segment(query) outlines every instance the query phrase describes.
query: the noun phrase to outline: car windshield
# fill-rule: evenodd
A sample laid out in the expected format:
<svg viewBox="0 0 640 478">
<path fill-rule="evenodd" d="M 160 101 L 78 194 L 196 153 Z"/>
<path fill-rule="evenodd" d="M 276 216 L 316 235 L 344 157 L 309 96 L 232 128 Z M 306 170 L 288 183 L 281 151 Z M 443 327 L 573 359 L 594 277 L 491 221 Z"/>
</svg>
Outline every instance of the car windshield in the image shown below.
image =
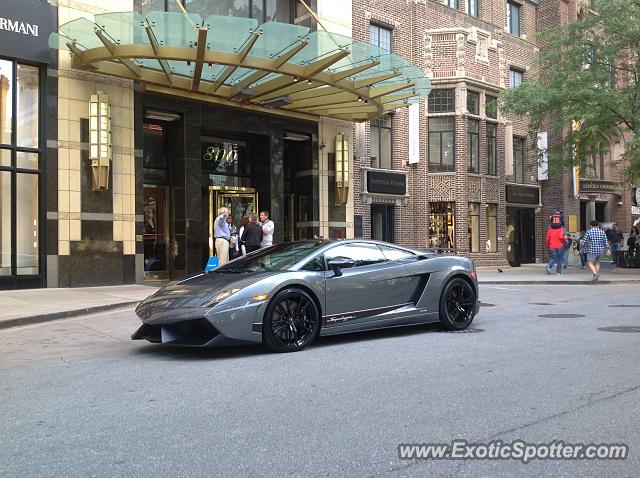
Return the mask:
<svg viewBox="0 0 640 478">
<path fill-rule="evenodd" d="M 299 242 L 284 243 L 265 248 L 241 257 L 221 266 L 214 271 L 216 273 L 232 273 L 249 272 L 272 271 L 282 271 L 287 270 L 296 263 L 308 256 L 312 254 L 327 243 L 320 241 L 303 241 Z"/>
</svg>

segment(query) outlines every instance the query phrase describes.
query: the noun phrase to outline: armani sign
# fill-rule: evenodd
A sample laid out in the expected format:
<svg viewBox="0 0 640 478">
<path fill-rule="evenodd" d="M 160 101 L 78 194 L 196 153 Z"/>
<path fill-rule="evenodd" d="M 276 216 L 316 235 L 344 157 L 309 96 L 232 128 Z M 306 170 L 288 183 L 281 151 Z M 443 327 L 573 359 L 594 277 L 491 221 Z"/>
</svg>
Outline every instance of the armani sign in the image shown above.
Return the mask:
<svg viewBox="0 0 640 478">
<path fill-rule="evenodd" d="M 40 63 L 50 63 L 52 59 L 48 43 L 50 34 L 56 31 L 57 25 L 56 7 L 44 1 L 29 0 L 11 1 L 0 0 L 0 56 L 17 59 L 19 61 L 28 61 Z"/>
<path fill-rule="evenodd" d="M 21 21 L 0 17 L 0 30 L 5 30 L 10 31 L 15 33 L 19 33 L 36 37 L 40 36 L 39 35 L 39 25 L 26 23 Z"/>
</svg>

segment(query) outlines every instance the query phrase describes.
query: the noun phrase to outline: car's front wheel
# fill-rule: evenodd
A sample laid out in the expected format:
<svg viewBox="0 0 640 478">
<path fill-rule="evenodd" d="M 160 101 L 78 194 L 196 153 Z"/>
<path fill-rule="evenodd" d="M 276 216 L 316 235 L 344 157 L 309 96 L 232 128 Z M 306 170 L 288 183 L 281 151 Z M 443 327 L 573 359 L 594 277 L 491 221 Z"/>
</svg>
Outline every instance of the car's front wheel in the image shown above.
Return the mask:
<svg viewBox="0 0 640 478">
<path fill-rule="evenodd" d="M 444 287 L 441 295 L 439 307 L 439 314 L 441 326 L 447 330 L 462 330 L 469 326 L 473 320 L 475 311 L 476 301 L 477 300 L 475 290 L 469 282 L 459 276 L 448 281 Z"/>
<path fill-rule="evenodd" d="M 320 313 L 314 300 L 306 291 L 295 288 L 289 288 L 281 291 L 274 297 L 267 308 L 263 323 L 263 344 L 275 352 L 290 352 L 302 350 L 316 338 L 320 329 Z"/>
</svg>

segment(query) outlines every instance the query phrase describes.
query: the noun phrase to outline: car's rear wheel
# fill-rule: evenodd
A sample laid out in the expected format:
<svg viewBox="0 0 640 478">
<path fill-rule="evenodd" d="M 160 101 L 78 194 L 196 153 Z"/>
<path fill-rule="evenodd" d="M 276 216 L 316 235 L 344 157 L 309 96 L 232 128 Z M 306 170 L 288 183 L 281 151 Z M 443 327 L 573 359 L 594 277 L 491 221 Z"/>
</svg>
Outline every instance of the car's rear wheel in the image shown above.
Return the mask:
<svg viewBox="0 0 640 478">
<path fill-rule="evenodd" d="M 459 276 L 448 281 L 445 285 L 441 295 L 439 307 L 439 314 L 441 326 L 447 330 L 460 330 L 464 329 L 470 325 L 474 318 L 476 301 L 477 300 L 475 290 L 469 282 Z"/>
<path fill-rule="evenodd" d="M 294 288 L 289 288 L 281 291 L 272 299 L 267 308 L 263 323 L 263 343 L 270 349 L 277 352 L 292 352 L 301 350 L 310 344 L 318 335 L 320 328 L 320 315 L 317 305 L 311 296 L 305 290 Z"/>
</svg>

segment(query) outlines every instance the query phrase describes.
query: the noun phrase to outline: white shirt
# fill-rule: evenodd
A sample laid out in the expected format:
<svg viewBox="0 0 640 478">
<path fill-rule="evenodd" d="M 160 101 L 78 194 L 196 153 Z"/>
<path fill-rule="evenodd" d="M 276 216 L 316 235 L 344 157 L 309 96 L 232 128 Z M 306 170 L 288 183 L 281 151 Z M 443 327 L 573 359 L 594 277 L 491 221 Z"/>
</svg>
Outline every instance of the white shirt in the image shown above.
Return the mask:
<svg viewBox="0 0 640 478">
<path fill-rule="evenodd" d="M 274 223 L 269 218 L 261 225 L 263 232 L 263 237 L 261 243 L 261 247 L 267 247 L 272 245 L 273 241 Z M 267 233 L 264 233 L 265 229 L 267 229 Z"/>
</svg>

